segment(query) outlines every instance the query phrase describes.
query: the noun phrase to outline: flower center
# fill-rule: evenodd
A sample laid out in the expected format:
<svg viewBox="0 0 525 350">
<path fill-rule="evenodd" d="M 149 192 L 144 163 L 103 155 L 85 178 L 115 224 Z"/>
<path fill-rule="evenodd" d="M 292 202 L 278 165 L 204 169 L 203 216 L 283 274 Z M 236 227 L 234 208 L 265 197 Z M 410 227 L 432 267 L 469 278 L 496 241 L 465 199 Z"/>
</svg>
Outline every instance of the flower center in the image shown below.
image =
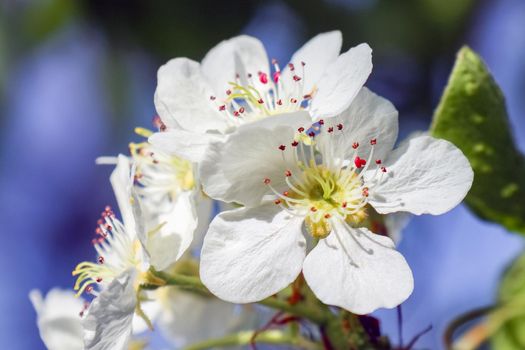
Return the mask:
<svg viewBox="0 0 525 350">
<path fill-rule="evenodd" d="M 219 110 L 238 122 L 250 120 L 255 120 L 277 114 L 293 112 L 302 109 L 307 108 L 313 95 L 313 91 L 308 92 L 304 91 L 304 78 L 305 74 L 304 69 L 305 63 L 301 61 L 300 73 L 292 63 L 288 64 L 290 74 L 282 75 L 281 70 L 277 61 L 273 58 L 272 62 L 274 71 L 270 79 L 267 73 L 259 71 L 255 74 L 248 72 L 245 77 L 237 74 L 234 82 L 229 82 L 229 87 L 225 92 L 227 97 L 223 100 L 219 100 L 214 96 L 210 96 L 210 100 L 214 102 Z"/>
<path fill-rule="evenodd" d="M 90 294 L 98 295 L 98 292 L 94 289 L 94 285 L 110 283 L 112 280 L 131 267 L 138 268 L 141 262 L 140 255 L 141 246 L 139 241 L 130 237 L 124 226 L 119 220 L 115 218 L 114 213 L 108 205 L 101 214 L 101 219 L 97 221 L 98 226 L 95 231 L 97 236 L 92 242 L 98 255 L 97 263 L 85 261 L 78 264 L 72 273 L 77 279 L 74 288 L 77 292 L 77 296 L 81 295 L 84 291 Z"/>
<path fill-rule="evenodd" d="M 306 230 L 315 238 L 325 238 L 332 230 L 330 222 L 332 218 L 336 218 L 351 226 L 361 223 L 367 216 L 366 208 L 371 185 L 377 183 L 373 179 L 369 184 L 365 184 L 364 173 L 368 169 L 373 157 L 373 146 L 367 160 L 356 155 L 353 163 L 345 164 L 343 160 L 335 157 L 330 144 L 319 145 L 315 139 L 316 131 L 310 130 L 305 134 L 304 128 L 299 128 L 298 133 L 291 145 L 293 161 L 290 168 L 284 172 L 285 181 L 287 188 L 283 191 L 277 191 L 273 186 L 269 178 L 264 179 L 264 182 L 276 196 L 274 203 L 292 215 L 305 217 Z M 277 148 L 282 152 L 284 163 L 291 164 L 285 160 L 286 145 L 281 145 Z M 330 127 L 325 130 L 330 134 L 334 132 L 334 128 Z M 386 173 L 386 168 L 380 167 L 378 173 Z M 359 144 L 355 142 L 352 148 L 357 151 Z M 344 128 L 340 123 L 336 128 L 340 131 Z M 376 145 L 376 140 L 369 141 L 372 146 Z M 375 164 L 379 166 L 382 161 L 376 160 Z M 320 126 L 325 123 L 321 119 Z M 318 133 L 320 128 L 315 126 Z"/>
</svg>

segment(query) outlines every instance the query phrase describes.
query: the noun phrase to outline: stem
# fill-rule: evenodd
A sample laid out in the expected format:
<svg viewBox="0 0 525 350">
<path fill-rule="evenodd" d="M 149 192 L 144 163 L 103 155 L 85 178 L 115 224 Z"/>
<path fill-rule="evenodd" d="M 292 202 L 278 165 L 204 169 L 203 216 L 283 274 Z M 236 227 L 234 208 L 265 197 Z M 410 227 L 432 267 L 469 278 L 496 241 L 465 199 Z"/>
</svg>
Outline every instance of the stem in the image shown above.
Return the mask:
<svg viewBox="0 0 525 350">
<path fill-rule="evenodd" d="M 270 330 L 257 334 L 255 341 L 258 343 L 289 345 L 297 346 L 309 350 L 318 350 L 322 349 L 319 345 L 300 337 L 293 337 L 290 335 L 277 330 Z M 202 350 L 217 347 L 224 347 L 248 345 L 251 344 L 255 332 L 251 331 L 244 331 L 238 333 L 226 336 L 222 338 L 208 340 L 188 346 L 183 350 Z"/>
<path fill-rule="evenodd" d="M 259 304 L 295 315 L 307 319 L 316 324 L 321 325 L 327 323 L 332 315 L 319 309 L 313 309 L 303 305 L 292 305 L 287 302 L 274 297 L 270 297 L 258 302 Z M 178 286 L 184 289 L 211 296 L 211 294 L 198 277 L 189 276 L 177 274 L 168 274 L 163 272 L 151 271 L 155 276 L 163 279 L 166 283 L 166 285 L 171 285 Z M 151 286 L 144 286 L 145 289 Z"/>
</svg>

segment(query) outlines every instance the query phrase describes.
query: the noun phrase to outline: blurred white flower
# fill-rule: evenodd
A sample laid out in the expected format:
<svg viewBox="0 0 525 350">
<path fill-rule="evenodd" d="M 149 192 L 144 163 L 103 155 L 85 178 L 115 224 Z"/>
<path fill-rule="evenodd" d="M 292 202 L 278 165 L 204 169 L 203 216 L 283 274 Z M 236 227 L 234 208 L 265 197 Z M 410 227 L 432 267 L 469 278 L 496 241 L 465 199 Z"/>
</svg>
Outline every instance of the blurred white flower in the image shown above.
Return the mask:
<svg viewBox="0 0 525 350">
<path fill-rule="evenodd" d="M 158 83 L 155 95 L 155 107 L 164 124 L 160 132 L 150 137 L 150 142 L 169 152 L 197 162 L 202 158 L 209 142 L 219 139 L 235 130 L 238 126 L 272 116 L 306 110 L 316 119 L 334 116 L 346 109 L 351 103 L 372 71 L 371 50 L 367 44 L 361 44 L 340 55 L 342 37 L 339 30 L 318 35 L 309 41 L 293 55 L 290 62 L 282 70 L 277 61 L 272 60 L 273 73 L 264 47 L 258 39 L 244 35 L 223 41 L 209 51 L 201 63 L 185 58 L 174 58 L 158 70 Z"/>
<path fill-rule="evenodd" d="M 201 258 L 201 278 L 210 291 L 224 300 L 241 303 L 254 302 L 275 294 L 295 280 L 302 269 L 306 281 L 319 299 L 326 304 L 339 306 L 358 314 L 369 313 L 380 307 L 392 308 L 403 302 L 413 291 L 413 278 L 409 267 L 402 255 L 397 252 L 390 238 L 372 233 L 363 224 L 369 205 L 381 214 L 400 212 L 442 214 L 457 205 L 469 190 L 473 177 L 472 169 L 462 152 L 449 142 L 425 136 L 415 137 L 392 151 L 397 135 L 397 111 L 388 101 L 363 88 L 349 108 L 337 117 L 319 121 L 319 127 L 310 128 L 310 116 L 296 114 L 295 119 L 280 127 L 277 122 L 262 123 L 233 134 L 226 143 L 216 142 L 211 145 L 200 168 L 204 189 L 212 198 L 243 204 L 244 208 L 221 213 L 213 221 L 205 238 Z M 307 257 L 302 227 L 319 241 Z"/>
<path fill-rule="evenodd" d="M 71 291 L 54 288 L 44 298 L 39 290 L 31 290 L 29 297 L 37 313 L 37 323 L 41 338 L 48 350 L 83 350 L 83 331 L 81 321 L 81 315 L 85 307 L 85 302 L 80 298 L 75 297 L 75 294 Z"/>
</svg>

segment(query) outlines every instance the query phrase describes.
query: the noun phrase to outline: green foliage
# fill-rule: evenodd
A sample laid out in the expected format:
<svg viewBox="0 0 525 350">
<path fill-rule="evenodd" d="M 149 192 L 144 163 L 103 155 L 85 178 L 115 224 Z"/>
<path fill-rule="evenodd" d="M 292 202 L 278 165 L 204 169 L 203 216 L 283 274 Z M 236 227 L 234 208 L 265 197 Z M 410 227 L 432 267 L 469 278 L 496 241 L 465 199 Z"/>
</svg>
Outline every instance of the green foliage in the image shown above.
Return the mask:
<svg viewBox="0 0 525 350">
<path fill-rule="evenodd" d="M 434 116 L 431 132 L 433 136 L 449 140 L 459 147 L 469 159 L 475 174 L 473 186 L 466 199 L 468 206 L 481 218 L 498 223 L 510 230 L 525 233 L 525 170 L 524 159 L 514 144 L 509 123 L 503 95 L 487 68 L 478 55 L 465 46 L 459 52 L 447 86 Z"/>
<path fill-rule="evenodd" d="M 489 321 L 493 324 L 501 324 L 491 338 L 492 348 L 500 350 L 517 350 L 525 348 L 525 253 L 517 259 L 505 273 L 501 283 L 499 294 L 499 300 L 503 306 L 496 312 L 490 316 Z"/>
</svg>

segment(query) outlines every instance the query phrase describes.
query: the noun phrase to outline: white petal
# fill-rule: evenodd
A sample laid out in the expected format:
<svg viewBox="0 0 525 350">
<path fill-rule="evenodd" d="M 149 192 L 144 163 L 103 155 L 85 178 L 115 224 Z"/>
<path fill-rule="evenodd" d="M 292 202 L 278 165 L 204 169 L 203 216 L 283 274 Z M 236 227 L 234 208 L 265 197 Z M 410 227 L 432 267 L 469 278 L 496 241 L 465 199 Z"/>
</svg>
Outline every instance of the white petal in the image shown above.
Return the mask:
<svg viewBox="0 0 525 350">
<path fill-rule="evenodd" d="M 117 165 L 109 178 L 115 195 L 124 226 L 125 226 L 129 234 L 135 234 L 136 228 L 136 224 L 132 204 L 132 195 L 131 195 L 133 183 L 131 172 L 131 164 L 129 158 L 123 155 L 118 155 Z"/>
<path fill-rule="evenodd" d="M 190 344 L 208 339 L 216 338 L 224 336 L 232 332 L 256 326 L 254 321 L 256 314 L 254 309 L 249 306 L 241 306 L 225 302 L 219 299 L 201 296 L 172 288 L 166 288 L 161 292 L 163 295 L 163 311 L 158 321 L 159 327 L 164 335 L 172 341 L 179 347 L 186 346 Z"/>
<path fill-rule="evenodd" d="M 242 82 L 247 83 L 246 78 L 246 73 L 250 73 L 256 77 L 259 71 L 269 73 L 269 64 L 267 55 L 263 45 L 258 39 L 245 35 L 241 35 L 221 42 L 209 51 L 202 61 L 201 67 L 203 73 L 212 85 L 218 97 L 222 98 L 226 97 L 225 90 L 232 88 L 228 83 L 236 81 L 236 74 L 239 74 Z M 257 79 L 255 79 L 256 88 L 259 88 Z"/>
<path fill-rule="evenodd" d="M 192 241 L 194 231 L 197 226 L 197 214 L 194 205 L 192 191 L 183 191 L 177 197 L 171 211 L 159 215 L 155 226 L 162 225 L 162 227 L 156 232 L 148 234 L 147 249 L 150 255 L 150 264 L 160 271 L 165 269 L 180 258 L 190 245 Z"/>
<path fill-rule="evenodd" d="M 317 93 L 313 97 L 311 108 L 313 115 L 316 119 L 323 118 L 333 117 L 344 111 L 351 103 L 363 86 L 372 70 L 371 49 L 367 44 L 360 44 L 339 56 L 335 62 L 329 65 L 319 81 Z"/>
<path fill-rule="evenodd" d="M 215 95 L 214 91 L 208 84 L 206 79 L 201 72 L 200 64 L 185 58 L 177 58 L 170 61 L 161 67 L 158 72 L 158 81 L 155 93 L 155 106 L 159 115 L 168 128 L 180 128 L 199 133 L 203 133 L 209 130 L 213 130 L 222 131 L 228 128 L 229 122 L 225 114 L 219 112 L 218 106 L 209 97 Z"/>
<path fill-rule="evenodd" d="M 270 178 L 274 187 L 279 190 L 286 188 L 284 172 L 288 169 L 294 172 L 296 164 L 292 159 L 291 143 L 298 127 L 302 126 L 309 127 L 309 115 L 305 112 L 295 112 L 297 113 L 272 117 L 252 125 L 243 126 L 230 136 L 225 143 L 217 142 L 211 144 L 199 170 L 204 190 L 212 198 L 230 202 L 237 202 L 249 206 L 254 206 L 259 204 L 264 195 L 269 193 L 269 187 L 263 183 L 265 178 Z M 283 152 L 279 149 L 279 145 L 285 145 L 287 149 Z M 284 125 L 278 127 L 279 121 Z"/>
<path fill-rule="evenodd" d="M 37 323 L 42 340 L 48 349 L 53 350 L 83 350 L 83 333 L 81 321 L 79 314 L 82 310 L 84 301 L 80 298 L 76 298 L 72 291 L 62 290 L 55 288 L 48 292 L 44 300 L 39 290 L 32 290 L 29 296 L 37 313 Z"/>
<path fill-rule="evenodd" d="M 367 314 L 379 308 L 393 308 L 406 300 L 413 290 L 413 279 L 411 271 L 403 256 L 395 250 L 392 240 L 387 237 L 374 234 L 365 228 L 357 228 L 350 232 L 339 222 L 333 221 L 334 229 L 328 237 L 319 241 L 318 245 L 309 253 L 305 260 L 303 268 L 304 277 L 312 290 L 319 299 L 326 304 L 338 306 L 357 314 Z M 373 249 L 372 255 L 356 244 L 356 240 L 366 249 Z"/>
<path fill-rule="evenodd" d="M 191 242 L 190 249 L 193 250 L 198 250 L 199 252 L 202 246 L 203 240 L 208 229 L 210 223 L 216 213 L 215 212 L 216 209 L 214 205 L 215 202 L 201 192 L 195 200 L 196 206 L 197 215 L 198 219 L 197 228 L 195 229 L 193 241 Z"/>
<path fill-rule="evenodd" d="M 319 135 L 319 142 L 324 146 L 322 151 L 324 156 L 341 158 L 345 160 L 353 161 L 356 155 L 368 160 L 371 150 L 370 140 L 376 139 L 377 144 L 373 146 L 374 152 L 372 162 L 378 159 L 384 159 L 392 149 L 398 136 L 398 113 L 392 103 L 363 87 L 354 100 L 348 109 L 336 117 L 325 120 L 324 132 Z M 329 127 L 333 127 L 335 132 L 331 133 L 325 131 Z M 336 126 L 339 124 L 343 124 L 343 130 L 339 131 Z M 351 147 L 355 142 L 359 143 L 359 147 L 355 149 Z"/>
<path fill-rule="evenodd" d="M 149 138 L 149 142 L 163 151 L 169 154 L 177 156 L 195 163 L 201 162 L 205 154 L 207 148 L 210 143 L 216 141 L 220 141 L 224 139 L 223 135 L 204 133 L 196 133 L 178 129 L 171 129 L 168 131 L 155 133 Z"/>
<path fill-rule="evenodd" d="M 304 71 L 304 75 L 302 83 L 304 86 L 303 90 L 304 94 L 310 93 L 314 89 L 316 84 L 326 69 L 331 63 L 335 62 L 340 52 L 342 44 L 342 35 L 340 31 L 333 31 L 319 34 L 308 41 L 292 56 L 290 62 L 294 64 L 295 69 L 294 73 L 300 76 L 303 76 L 301 63 L 305 62 Z M 292 87 L 289 85 L 295 83 L 292 78 L 293 75 L 288 65 L 283 70 L 281 75 L 282 81 L 286 86 L 288 91 Z"/>
<path fill-rule="evenodd" d="M 127 350 L 128 344 L 132 329 L 132 322 L 136 304 L 136 298 L 135 291 L 133 286 L 135 277 L 133 270 L 129 270 L 113 280 L 106 289 L 103 290 L 98 297 L 93 300 L 86 316 L 83 321 L 85 350 Z"/>
<path fill-rule="evenodd" d="M 419 136 L 409 140 L 393 151 L 386 160 L 385 164 L 387 171 L 379 185 L 371 187 L 370 204 L 381 214 L 404 211 L 418 215 L 427 213 L 435 215 L 442 214 L 452 209 L 461 202 L 471 187 L 473 179 L 473 172 L 467 159 L 460 150 L 448 141 L 435 139 L 429 136 Z M 372 177 L 372 171 L 368 171 L 365 177 L 368 183 Z"/>
<path fill-rule="evenodd" d="M 306 242 L 301 231 L 302 218 L 291 217 L 277 206 L 270 204 L 262 207 L 250 209 L 243 208 L 219 214 L 212 222 L 205 238 L 201 254 L 200 276 L 203 282 L 213 294 L 224 300 L 239 303 L 246 303 L 258 301 L 277 293 L 294 281 L 300 272 L 305 253 Z"/>
</svg>

